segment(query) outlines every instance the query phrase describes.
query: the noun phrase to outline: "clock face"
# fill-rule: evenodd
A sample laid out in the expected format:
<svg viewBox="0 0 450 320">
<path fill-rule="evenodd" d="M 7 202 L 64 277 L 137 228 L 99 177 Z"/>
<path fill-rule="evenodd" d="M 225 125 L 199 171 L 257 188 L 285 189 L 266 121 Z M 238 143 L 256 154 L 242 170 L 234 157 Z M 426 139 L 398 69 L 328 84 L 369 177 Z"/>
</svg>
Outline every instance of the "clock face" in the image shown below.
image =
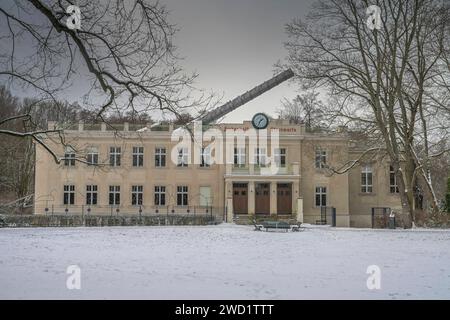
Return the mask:
<svg viewBox="0 0 450 320">
<path fill-rule="evenodd" d="M 262 113 L 258 113 L 256 114 L 255 114 L 252 120 L 252 125 L 257 129 L 264 129 L 268 126 L 269 122 L 268 116 Z"/>
</svg>

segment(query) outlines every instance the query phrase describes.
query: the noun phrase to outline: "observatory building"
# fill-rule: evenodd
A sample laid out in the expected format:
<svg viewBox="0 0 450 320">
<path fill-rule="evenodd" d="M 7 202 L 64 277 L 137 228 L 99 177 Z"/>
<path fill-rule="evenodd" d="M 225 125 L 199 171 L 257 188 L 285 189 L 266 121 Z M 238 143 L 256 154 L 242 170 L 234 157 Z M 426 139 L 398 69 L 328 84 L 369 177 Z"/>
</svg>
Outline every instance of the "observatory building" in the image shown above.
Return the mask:
<svg viewBox="0 0 450 320">
<path fill-rule="evenodd" d="M 35 214 L 79 214 L 114 215 L 141 214 L 148 215 L 183 214 L 210 214 L 223 221 L 249 221 L 258 215 L 311 223 L 321 223 L 334 212 L 333 224 L 339 226 L 372 227 L 374 208 L 400 208 L 400 203 L 395 176 L 387 158 L 375 156 L 364 158 L 351 168 L 340 170 L 353 160 L 359 158 L 365 149 L 363 144 L 355 142 L 344 127 L 333 133 L 310 132 L 303 124 L 291 123 L 287 120 L 273 120 L 261 113 L 241 123 L 213 123 L 219 118 L 293 76 L 290 69 L 205 115 L 197 140 L 188 130 L 172 125 L 138 125 L 125 123 L 111 127 L 104 124 L 86 124 L 82 122 L 64 130 L 65 146 L 50 136 L 44 139 L 46 144 L 59 155 L 64 155 L 59 164 L 42 145 L 36 144 Z M 49 122 L 49 129 L 59 124 Z"/>
</svg>

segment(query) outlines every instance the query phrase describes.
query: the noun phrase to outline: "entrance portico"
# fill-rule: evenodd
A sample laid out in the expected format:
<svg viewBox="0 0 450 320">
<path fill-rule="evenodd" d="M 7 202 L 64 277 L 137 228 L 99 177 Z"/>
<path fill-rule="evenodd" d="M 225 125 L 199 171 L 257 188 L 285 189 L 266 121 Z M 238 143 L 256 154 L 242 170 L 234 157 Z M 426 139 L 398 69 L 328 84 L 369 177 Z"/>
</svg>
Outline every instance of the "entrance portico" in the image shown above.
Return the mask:
<svg viewBox="0 0 450 320">
<path fill-rule="evenodd" d="M 265 175 L 246 174 L 245 172 L 234 173 L 229 171 L 225 176 L 225 196 L 229 222 L 236 215 L 281 215 L 285 216 L 290 215 L 295 216 L 298 210 L 298 200 L 300 197 L 300 192 L 299 188 L 300 182 L 300 176 L 298 171 L 292 170 L 289 174 Z"/>
</svg>

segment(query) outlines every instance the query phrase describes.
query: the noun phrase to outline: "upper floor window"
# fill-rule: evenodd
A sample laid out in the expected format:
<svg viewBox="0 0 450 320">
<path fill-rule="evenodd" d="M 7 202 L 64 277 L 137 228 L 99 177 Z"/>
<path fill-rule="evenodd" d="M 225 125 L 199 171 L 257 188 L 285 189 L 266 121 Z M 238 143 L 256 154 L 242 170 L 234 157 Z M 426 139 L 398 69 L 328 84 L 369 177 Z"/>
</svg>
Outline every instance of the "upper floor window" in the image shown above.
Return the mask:
<svg viewBox="0 0 450 320">
<path fill-rule="evenodd" d="M 142 205 L 143 203 L 143 186 L 141 185 L 135 185 L 137 186 L 132 186 L 132 205 Z"/>
<path fill-rule="evenodd" d="M 144 162 L 144 147 L 133 147 L 132 158 L 132 163 L 133 167 L 142 167 Z"/>
<path fill-rule="evenodd" d="M 207 147 L 206 148 L 202 148 L 201 159 L 200 167 L 210 167 L 211 161 L 211 148 Z"/>
<path fill-rule="evenodd" d="M 65 149 L 64 158 L 64 165 L 67 166 L 75 166 L 75 152 L 72 147 L 68 147 Z"/>
<path fill-rule="evenodd" d="M 286 149 L 284 148 L 276 148 L 274 151 L 275 162 L 278 167 L 285 167 L 286 165 Z"/>
<path fill-rule="evenodd" d="M 267 155 L 266 152 L 266 148 L 257 148 L 255 149 L 254 162 L 256 165 L 264 167 L 266 164 L 266 159 Z"/>
<path fill-rule="evenodd" d="M 234 148 L 234 165 L 240 167 L 244 167 L 246 162 L 246 149 L 244 148 Z"/>
<path fill-rule="evenodd" d="M 177 205 L 180 206 L 187 206 L 188 204 L 188 186 L 177 186 Z"/>
<path fill-rule="evenodd" d="M 154 204 L 157 206 L 162 206 L 166 205 L 166 187 L 164 186 L 155 186 L 154 199 Z"/>
<path fill-rule="evenodd" d="M 120 205 L 120 186 L 109 186 L 109 205 Z"/>
<path fill-rule="evenodd" d="M 393 166 L 390 166 L 389 169 L 389 173 L 390 189 L 390 193 L 399 193 L 399 190 L 397 182 L 397 177 L 394 169 Z"/>
<path fill-rule="evenodd" d="M 187 167 L 188 165 L 189 156 L 188 152 L 188 148 L 184 147 L 180 148 L 178 148 L 178 153 L 177 166 L 180 167 Z"/>
<path fill-rule="evenodd" d="M 369 165 L 365 165 L 362 167 L 361 176 L 361 192 L 366 193 L 371 193 L 373 190 L 373 176 L 372 167 Z"/>
<path fill-rule="evenodd" d="M 327 150 L 317 149 L 315 151 L 315 168 L 325 168 L 325 167 L 327 163 Z"/>
<path fill-rule="evenodd" d="M 113 166 L 120 166 L 121 164 L 121 148 L 119 147 L 110 147 L 110 165 Z"/>
<path fill-rule="evenodd" d="M 75 195 L 75 186 L 73 185 L 64 185 L 64 189 L 63 200 L 64 205 L 74 205 Z"/>
<path fill-rule="evenodd" d="M 155 151 L 155 166 L 158 167 L 165 167 L 166 165 L 166 148 L 156 148 Z"/>
<path fill-rule="evenodd" d="M 96 147 L 89 147 L 87 151 L 87 158 L 86 158 L 88 166 L 89 165 L 97 165 L 98 163 L 98 156 L 99 158 L 98 148 Z"/>
<path fill-rule="evenodd" d="M 327 188 L 325 187 L 316 187 L 315 190 L 315 206 L 319 207 L 328 205 L 327 204 Z"/>
<path fill-rule="evenodd" d="M 97 193 L 98 188 L 97 185 L 87 185 L 86 188 L 86 205 L 97 205 L 98 194 Z"/>
</svg>

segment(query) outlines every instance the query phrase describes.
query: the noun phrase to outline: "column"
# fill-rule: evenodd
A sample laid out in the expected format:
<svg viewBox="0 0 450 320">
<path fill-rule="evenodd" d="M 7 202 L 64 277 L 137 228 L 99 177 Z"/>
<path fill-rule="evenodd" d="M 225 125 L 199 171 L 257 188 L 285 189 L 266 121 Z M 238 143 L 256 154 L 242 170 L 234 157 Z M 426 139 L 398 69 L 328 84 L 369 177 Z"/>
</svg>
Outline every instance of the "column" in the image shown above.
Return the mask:
<svg viewBox="0 0 450 320">
<path fill-rule="evenodd" d="M 226 204 L 227 212 L 226 210 L 227 218 L 227 222 L 229 223 L 233 222 L 233 199 L 231 198 L 227 198 L 226 200 Z"/>
<path fill-rule="evenodd" d="M 303 222 L 303 198 L 297 198 L 297 221 L 302 223 Z"/>
<path fill-rule="evenodd" d="M 272 181 L 271 183 L 270 181 L 270 214 L 272 215 L 276 215 L 277 213 L 277 183 L 276 181 Z"/>
<path fill-rule="evenodd" d="M 248 186 L 248 212 L 250 215 L 254 215 L 255 213 L 255 182 L 253 181 L 249 181 Z"/>
<path fill-rule="evenodd" d="M 225 201 L 226 213 L 226 221 L 230 224 L 233 220 L 234 211 L 233 207 L 232 188 L 232 182 L 230 181 L 226 181 L 225 184 L 224 197 Z"/>
</svg>

